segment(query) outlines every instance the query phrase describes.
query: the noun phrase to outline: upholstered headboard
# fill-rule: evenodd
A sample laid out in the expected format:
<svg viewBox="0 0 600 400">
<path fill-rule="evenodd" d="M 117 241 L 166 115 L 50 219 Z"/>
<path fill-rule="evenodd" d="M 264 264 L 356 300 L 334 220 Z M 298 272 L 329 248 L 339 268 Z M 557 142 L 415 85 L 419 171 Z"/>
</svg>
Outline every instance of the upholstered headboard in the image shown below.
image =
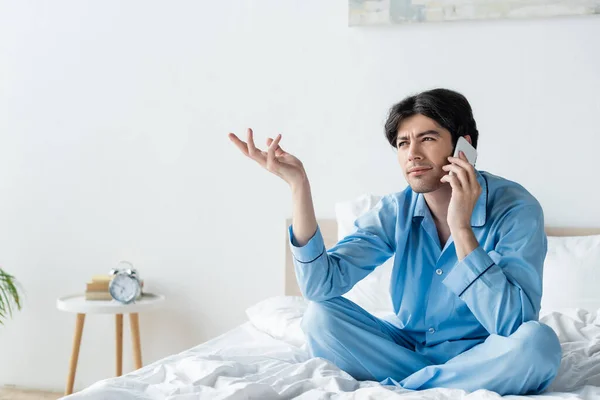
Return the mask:
<svg viewBox="0 0 600 400">
<path fill-rule="evenodd" d="M 292 255 L 289 246 L 289 238 L 287 234 L 287 229 L 292 222 L 291 219 L 286 219 L 286 244 L 285 285 L 285 294 L 289 296 L 301 296 L 296 280 Z M 547 227 L 546 232 L 548 236 L 575 236 L 600 235 L 600 228 L 573 228 Z M 330 248 L 338 241 L 337 224 L 335 219 L 319 219 L 318 223 L 325 242 L 326 248 Z"/>
</svg>

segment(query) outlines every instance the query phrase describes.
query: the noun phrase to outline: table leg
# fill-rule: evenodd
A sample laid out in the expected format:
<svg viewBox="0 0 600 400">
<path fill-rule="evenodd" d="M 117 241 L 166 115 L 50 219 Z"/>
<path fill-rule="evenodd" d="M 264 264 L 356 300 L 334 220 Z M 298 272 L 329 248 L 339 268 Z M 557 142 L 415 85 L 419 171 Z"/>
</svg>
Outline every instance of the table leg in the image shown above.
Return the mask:
<svg viewBox="0 0 600 400">
<path fill-rule="evenodd" d="M 66 395 L 72 394 L 73 392 L 74 381 L 75 377 L 78 360 L 81 341 L 85 318 L 85 314 L 77 314 L 75 333 L 73 341 L 72 353 L 71 353 L 69 373 L 68 378 L 65 394 Z"/>
<path fill-rule="evenodd" d="M 122 369 L 123 339 L 123 314 L 115 314 L 116 332 L 116 376 L 122 376 Z"/>
<path fill-rule="evenodd" d="M 132 338 L 133 353 L 135 368 L 136 369 L 142 368 L 141 343 L 140 342 L 139 317 L 138 313 L 130 313 L 130 320 Z"/>
</svg>

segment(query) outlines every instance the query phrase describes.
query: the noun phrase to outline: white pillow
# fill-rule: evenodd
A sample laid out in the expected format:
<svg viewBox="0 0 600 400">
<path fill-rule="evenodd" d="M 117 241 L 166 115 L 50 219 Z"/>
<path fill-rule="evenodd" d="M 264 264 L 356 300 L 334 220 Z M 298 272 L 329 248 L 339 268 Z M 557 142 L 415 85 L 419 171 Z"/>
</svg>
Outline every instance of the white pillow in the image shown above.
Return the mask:
<svg viewBox="0 0 600 400">
<path fill-rule="evenodd" d="M 592 235 L 590 236 L 568 237 L 548 237 L 548 252 L 544 263 L 542 305 L 543 314 L 551 310 L 556 310 L 568 308 L 579 308 L 589 310 L 594 310 L 600 308 L 600 235 Z"/>
<path fill-rule="evenodd" d="M 308 303 L 303 297 L 293 296 L 276 296 L 265 299 L 246 309 L 246 314 L 253 325 L 259 330 L 271 336 L 276 339 L 282 340 L 293 345 L 300 347 L 305 343 L 305 337 L 300 325 L 302 317 L 307 307 Z"/>
<path fill-rule="evenodd" d="M 394 313 L 393 306 L 390 294 L 390 283 L 394 257 L 391 257 L 387 262 L 378 267 L 366 277 L 357 283 L 350 291 L 342 296 L 352 301 L 370 313 L 381 318 Z M 335 205 L 335 210 L 338 229 L 338 240 L 342 239 L 348 235 L 356 231 L 355 220 L 362 215 L 377 205 L 381 199 L 381 196 L 368 194 L 364 194 L 353 200 L 344 202 L 340 202 Z"/>
</svg>

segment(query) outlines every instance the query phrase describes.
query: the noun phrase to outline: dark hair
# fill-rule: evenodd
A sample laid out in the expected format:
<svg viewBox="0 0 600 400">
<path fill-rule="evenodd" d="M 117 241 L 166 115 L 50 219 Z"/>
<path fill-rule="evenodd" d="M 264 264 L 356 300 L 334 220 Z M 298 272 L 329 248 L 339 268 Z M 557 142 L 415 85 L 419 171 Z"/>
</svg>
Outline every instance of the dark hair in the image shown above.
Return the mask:
<svg viewBox="0 0 600 400">
<path fill-rule="evenodd" d="M 393 106 L 390 110 L 388 118 L 385 124 L 385 134 L 388 141 L 395 148 L 398 132 L 398 128 L 403 120 L 416 114 L 421 114 L 434 120 L 441 126 L 449 131 L 452 136 L 453 145 L 455 145 L 460 136 L 470 135 L 473 147 L 477 147 L 478 137 L 478 132 L 470 104 L 462 94 L 451 90 L 438 88 L 420 93 L 406 98 Z"/>
</svg>

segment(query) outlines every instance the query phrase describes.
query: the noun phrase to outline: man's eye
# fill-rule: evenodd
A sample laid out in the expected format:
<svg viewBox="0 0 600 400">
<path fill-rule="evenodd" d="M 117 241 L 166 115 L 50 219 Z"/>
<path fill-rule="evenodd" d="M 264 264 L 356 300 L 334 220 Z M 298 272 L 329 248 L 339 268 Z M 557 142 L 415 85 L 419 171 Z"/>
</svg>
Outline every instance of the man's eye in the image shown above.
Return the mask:
<svg viewBox="0 0 600 400">
<path fill-rule="evenodd" d="M 429 140 L 434 140 L 434 138 L 430 137 L 426 137 L 422 140 L 424 141 Z"/>
<path fill-rule="evenodd" d="M 403 142 L 399 142 L 397 145 L 397 147 L 401 147 L 405 145 L 406 143 L 404 140 Z"/>
</svg>

